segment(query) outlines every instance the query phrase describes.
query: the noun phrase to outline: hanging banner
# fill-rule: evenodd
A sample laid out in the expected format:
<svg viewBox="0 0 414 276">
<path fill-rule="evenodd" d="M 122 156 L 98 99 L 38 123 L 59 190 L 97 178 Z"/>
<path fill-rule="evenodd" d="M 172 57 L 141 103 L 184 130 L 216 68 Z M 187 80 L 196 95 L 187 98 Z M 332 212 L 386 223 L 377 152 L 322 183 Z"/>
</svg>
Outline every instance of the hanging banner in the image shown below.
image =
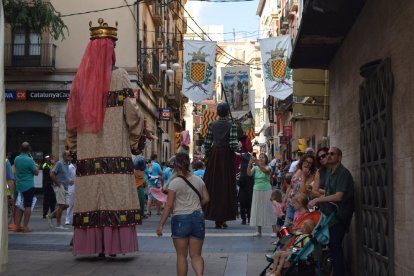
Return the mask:
<svg viewBox="0 0 414 276">
<path fill-rule="evenodd" d="M 202 124 L 200 128 L 200 134 L 202 137 L 206 137 L 208 129 L 209 124 L 214 121 L 218 119 L 218 116 L 216 111 L 214 110 L 204 109 L 202 113 Z"/>
<path fill-rule="evenodd" d="M 251 111 L 250 111 L 238 119 L 241 125 L 241 127 L 243 131 L 249 138 L 251 140 L 255 138 L 255 123 L 254 118 Z"/>
<path fill-rule="evenodd" d="M 230 106 L 230 112 L 248 111 L 250 110 L 249 101 L 249 80 L 250 66 L 238 66 L 236 67 L 221 67 L 221 73 L 223 84 L 225 91 L 227 100 Z"/>
<path fill-rule="evenodd" d="M 259 40 L 263 65 L 264 80 L 266 93 L 279 99 L 283 100 L 293 93 L 293 89 L 292 70 L 287 65 L 289 61 L 292 50 L 291 40 L 290 35 L 273 37 Z"/>
<path fill-rule="evenodd" d="M 216 42 L 206 41 L 184 40 L 184 61 L 183 84 L 183 94 L 193 102 L 198 103 L 205 99 L 207 99 L 211 97 L 213 93 L 214 71 L 216 51 Z"/>
<path fill-rule="evenodd" d="M 292 126 L 290 125 L 285 125 L 283 129 L 283 133 L 285 137 L 286 136 L 291 137 L 292 135 Z"/>
</svg>

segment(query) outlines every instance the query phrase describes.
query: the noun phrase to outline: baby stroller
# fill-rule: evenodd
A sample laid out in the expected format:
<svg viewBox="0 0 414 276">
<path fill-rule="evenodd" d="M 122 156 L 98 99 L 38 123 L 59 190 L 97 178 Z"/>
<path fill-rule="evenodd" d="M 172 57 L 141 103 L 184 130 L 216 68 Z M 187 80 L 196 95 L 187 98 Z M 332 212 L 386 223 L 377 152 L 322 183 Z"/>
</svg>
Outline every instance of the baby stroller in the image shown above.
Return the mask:
<svg viewBox="0 0 414 276">
<path fill-rule="evenodd" d="M 310 236 L 311 240 L 305 244 L 302 248 L 296 251 L 294 250 L 287 260 L 291 264 L 288 268 L 284 269 L 282 274 L 285 276 L 301 276 L 316 275 L 316 271 L 319 271 L 319 276 L 321 271 L 321 261 L 320 250 L 314 250 L 317 248 L 320 249 L 318 245 L 326 245 L 329 241 L 329 225 L 334 216 L 334 213 L 327 217 L 319 211 L 313 211 L 302 216 L 296 224 L 294 225 L 293 230 L 301 228 L 304 221 L 311 219 L 316 226 L 315 226 Z M 261 273 L 260 276 L 265 276 L 268 269 L 273 263 L 274 256 L 279 252 L 285 250 L 294 245 L 296 239 L 296 235 L 288 233 L 286 229 L 282 228 L 279 234 L 279 239 L 272 254 L 266 255 L 266 258 L 269 263 Z M 316 251 L 317 261 L 315 261 L 312 253 Z M 318 270 L 315 269 L 318 265 Z M 297 231 L 291 231 L 294 233 Z"/>
</svg>

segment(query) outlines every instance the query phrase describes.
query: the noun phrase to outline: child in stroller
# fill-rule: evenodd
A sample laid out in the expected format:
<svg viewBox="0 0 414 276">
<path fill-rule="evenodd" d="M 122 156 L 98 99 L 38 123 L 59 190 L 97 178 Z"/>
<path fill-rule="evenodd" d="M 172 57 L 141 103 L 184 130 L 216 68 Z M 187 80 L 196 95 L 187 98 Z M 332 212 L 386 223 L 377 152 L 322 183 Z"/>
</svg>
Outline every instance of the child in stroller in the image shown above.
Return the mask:
<svg viewBox="0 0 414 276">
<path fill-rule="evenodd" d="M 294 253 L 298 250 L 302 249 L 311 239 L 310 235 L 315 227 L 315 222 L 311 219 L 306 219 L 302 224 L 301 229 L 296 232 L 296 236 L 293 244 L 286 249 L 277 253 L 274 258 L 273 264 L 273 268 L 271 272 L 266 275 L 271 276 L 281 276 L 282 270 L 284 268 L 289 268 L 289 262 L 286 262 L 287 258 L 293 253 Z"/>
</svg>

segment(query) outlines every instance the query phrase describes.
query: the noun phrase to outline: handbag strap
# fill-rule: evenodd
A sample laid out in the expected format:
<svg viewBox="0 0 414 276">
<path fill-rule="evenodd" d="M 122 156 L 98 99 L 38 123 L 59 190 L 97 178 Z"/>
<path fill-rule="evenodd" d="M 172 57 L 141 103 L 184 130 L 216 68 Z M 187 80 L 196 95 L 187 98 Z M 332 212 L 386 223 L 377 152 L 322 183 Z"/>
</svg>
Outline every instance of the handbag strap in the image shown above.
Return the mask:
<svg viewBox="0 0 414 276">
<path fill-rule="evenodd" d="M 202 197 L 200 193 L 188 180 L 188 179 L 183 176 L 180 175 L 176 176 L 184 180 L 187 184 L 198 196 L 200 200 L 201 203 L 202 201 Z"/>
</svg>

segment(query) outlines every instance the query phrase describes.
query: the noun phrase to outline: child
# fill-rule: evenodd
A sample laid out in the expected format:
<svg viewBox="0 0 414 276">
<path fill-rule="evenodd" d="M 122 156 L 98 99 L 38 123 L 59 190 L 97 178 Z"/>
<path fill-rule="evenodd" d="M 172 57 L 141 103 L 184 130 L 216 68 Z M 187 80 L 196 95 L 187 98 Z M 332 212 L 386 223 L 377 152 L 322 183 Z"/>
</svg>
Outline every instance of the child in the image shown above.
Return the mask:
<svg viewBox="0 0 414 276">
<path fill-rule="evenodd" d="M 297 231 L 295 240 L 292 246 L 285 250 L 286 251 L 281 251 L 276 254 L 274 259 L 272 272 L 267 276 L 280 276 L 283 268 L 287 268 L 291 264 L 287 263 L 286 264 L 286 260 L 295 250 L 299 250 L 305 246 L 310 240 L 310 236 L 315 226 L 314 220 L 308 219 L 302 223 L 302 227 Z"/>
<path fill-rule="evenodd" d="M 200 177 L 202 179 L 203 179 L 205 171 L 204 168 L 204 163 L 200 160 L 196 161 L 193 165 L 193 167 L 194 171 L 193 174 Z"/>
<path fill-rule="evenodd" d="M 255 157 L 250 158 L 247 169 L 247 176 L 254 176 L 253 196 L 252 200 L 251 211 L 250 226 L 257 226 L 257 232 L 253 235 L 259 237 L 262 235 L 262 227 L 267 226 L 271 226 L 274 221 L 274 216 L 272 210 L 272 205 L 269 199 L 272 194 L 272 188 L 270 182 L 270 176 L 271 170 L 268 164 L 268 160 L 267 156 L 263 153 L 259 154 L 259 159 L 253 158 Z M 256 165 L 253 168 L 253 164 Z"/>
<path fill-rule="evenodd" d="M 289 232 L 292 232 L 292 226 L 296 225 L 296 224 L 300 219 L 303 215 L 309 212 L 309 210 L 307 207 L 309 201 L 306 194 L 302 193 L 299 193 L 293 197 L 292 200 L 292 206 L 294 210 L 294 212 L 293 221 L 289 220 L 286 218 L 285 222 L 285 226 L 289 229 Z"/>
<path fill-rule="evenodd" d="M 276 225 L 272 225 L 273 231 L 272 237 L 276 237 L 278 232 L 280 231 L 280 227 L 283 226 L 284 222 L 284 214 L 282 208 L 282 194 L 281 190 L 274 190 L 272 193 L 271 199 L 273 209 L 276 219 L 277 220 Z"/>
</svg>

